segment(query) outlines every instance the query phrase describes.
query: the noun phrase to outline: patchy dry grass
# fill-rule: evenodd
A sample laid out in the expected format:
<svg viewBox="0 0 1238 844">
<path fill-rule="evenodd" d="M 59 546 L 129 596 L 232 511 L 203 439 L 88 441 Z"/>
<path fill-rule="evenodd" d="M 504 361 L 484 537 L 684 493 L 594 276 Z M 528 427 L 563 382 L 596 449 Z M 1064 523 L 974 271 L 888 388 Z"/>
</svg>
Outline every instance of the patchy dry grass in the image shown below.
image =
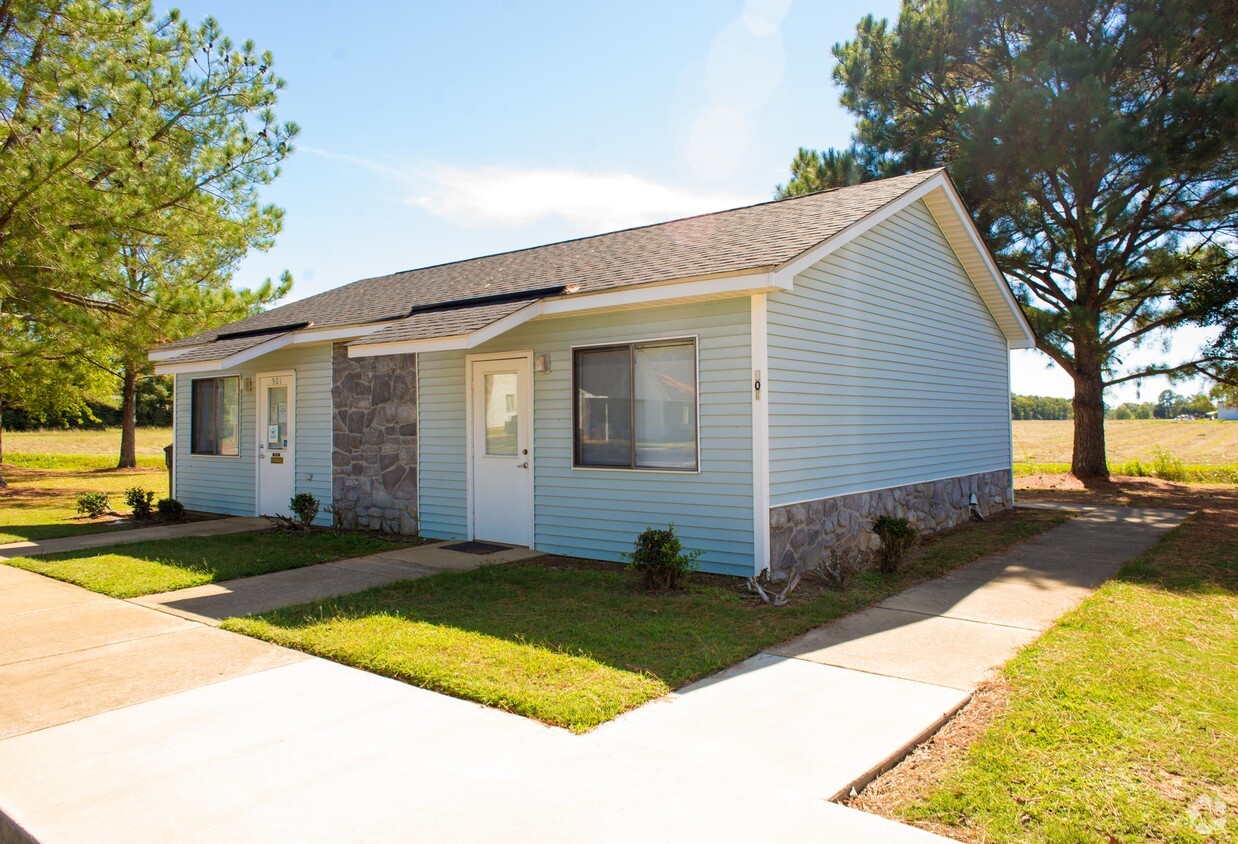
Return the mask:
<svg viewBox="0 0 1238 844">
<path fill-rule="evenodd" d="M 111 497 L 113 509 L 124 511 L 123 493 L 128 487 L 141 486 L 156 493 L 156 498 L 166 497 L 168 493 L 167 470 L 143 468 L 131 470 L 50 470 L 15 467 L 5 464 L 2 472 L 9 486 L 0 490 L 0 544 L 29 540 L 39 540 L 114 530 L 112 518 L 90 519 L 78 516 L 76 509 L 76 496 L 83 492 L 107 492 Z"/>
<path fill-rule="evenodd" d="M 68 454 L 110 456 L 114 465 L 119 453 L 121 432 L 119 428 L 95 430 L 42 430 L 22 432 L 3 432 L 5 462 L 10 462 L 11 453 L 40 454 Z M 162 460 L 163 448 L 172 442 L 172 428 L 137 428 L 136 433 L 136 453 L 140 455 L 157 456 Z"/>
<path fill-rule="evenodd" d="M 74 430 L 15 432 L 4 432 L 5 453 L 2 474 L 10 487 L 0 489 L 0 544 L 28 540 L 39 540 L 112 530 L 110 518 L 92 520 L 79 517 L 76 511 L 76 496 L 83 492 L 105 492 L 111 495 L 113 510 L 124 511 L 123 491 L 138 485 L 155 492 L 157 500 L 168 496 L 167 473 L 164 467 L 163 446 L 171 441 L 171 428 L 138 428 L 136 440 L 139 468 L 132 470 L 116 470 L 121 435 L 119 429 L 90 431 Z"/>
<path fill-rule="evenodd" d="M 1238 422 L 1211 420 L 1179 421 L 1166 420 L 1110 420 L 1105 423 L 1107 454 L 1111 467 L 1117 467 L 1129 461 L 1139 460 L 1146 464 L 1154 461 L 1158 447 L 1185 464 L 1216 466 L 1238 464 Z M 1073 422 L 1068 420 L 1058 421 L 1018 420 L 1013 422 L 1014 438 L 1014 457 L 1017 462 L 1043 465 L 1062 464 L 1069 466 L 1072 450 Z"/>
</svg>

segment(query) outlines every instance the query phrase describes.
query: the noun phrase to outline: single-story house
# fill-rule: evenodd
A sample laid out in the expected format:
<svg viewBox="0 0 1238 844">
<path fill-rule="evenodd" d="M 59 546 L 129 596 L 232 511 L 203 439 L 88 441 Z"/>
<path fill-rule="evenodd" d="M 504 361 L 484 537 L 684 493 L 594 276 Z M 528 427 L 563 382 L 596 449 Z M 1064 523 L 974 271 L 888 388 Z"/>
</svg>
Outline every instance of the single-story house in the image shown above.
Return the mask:
<svg viewBox="0 0 1238 844">
<path fill-rule="evenodd" d="M 825 192 L 358 281 L 156 349 L 150 355 L 158 372 L 175 374 L 174 495 L 189 508 L 241 515 L 285 513 L 293 493 L 310 492 L 350 524 L 444 539 L 477 539 L 602 560 L 619 560 L 644 528 L 672 523 L 707 571 L 744 575 L 814 564 L 833 547 L 874 547 L 868 521 L 882 514 L 904 515 L 924 530 L 937 530 L 1013 503 L 1008 349 L 1033 347 L 1034 336 L 945 171 L 938 169 Z"/>
</svg>

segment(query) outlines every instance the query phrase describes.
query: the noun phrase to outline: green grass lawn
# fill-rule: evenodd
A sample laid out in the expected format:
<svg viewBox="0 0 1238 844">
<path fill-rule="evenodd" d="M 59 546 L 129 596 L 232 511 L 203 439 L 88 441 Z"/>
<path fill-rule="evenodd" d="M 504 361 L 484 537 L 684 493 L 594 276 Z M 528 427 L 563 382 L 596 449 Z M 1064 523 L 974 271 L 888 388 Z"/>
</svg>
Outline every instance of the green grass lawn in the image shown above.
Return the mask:
<svg viewBox="0 0 1238 844">
<path fill-rule="evenodd" d="M 80 551 L 6 560 L 7 564 L 75 584 L 118 598 L 139 596 L 381 552 L 407 546 L 410 542 L 395 542 L 363 534 L 347 534 L 337 537 L 328 532 L 316 532 L 306 535 L 267 532 L 261 533 L 154 540 Z"/>
<path fill-rule="evenodd" d="M 684 684 L 735 663 L 761 649 L 871 603 L 888 594 L 1036 534 L 1066 518 L 1052 511 L 1015 511 L 929 539 L 915 552 L 899 576 L 866 573 L 842 593 L 806 581 L 786 608 L 770 608 L 743 592 L 737 579 L 698 575 L 686 593 L 656 597 L 636 590 L 634 576 L 615 565 L 551 558 L 391 584 L 343 597 L 224 622 L 224 627 L 436 690 L 582 732 Z"/>
<path fill-rule="evenodd" d="M 162 428 L 139 428 L 136 433 L 137 470 L 119 470 L 114 468 L 118 459 L 120 430 L 81 431 L 77 430 L 5 432 L 2 473 L 9 486 L 0 488 L 0 544 L 29 540 L 33 541 L 113 530 L 110 519 L 89 520 L 79 517 L 76 511 L 76 496 L 83 492 L 106 492 L 111 496 L 113 509 L 124 512 L 123 492 L 129 487 L 138 486 L 154 491 L 157 499 L 168 496 L 167 478 L 162 449 L 171 439 L 171 430 Z"/>
<path fill-rule="evenodd" d="M 113 509 L 124 512 L 124 490 L 135 485 L 156 492 L 156 500 L 168 495 L 167 474 L 163 469 L 107 470 L 75 470 L 18 468 L 5 464 L 4 476 L 9 486 L 0 489 L 0 544 L 29 540 L 33 541 L 114 530 L 110 525 L 111 519 L 90 520 L 79 516 L 76 511 L 76 496 L 82 492 L 106 492 L 110 494 Z"/>
<path fill-rule="evenodd" d="M 1216 509 L 1197 514 L 1135 561 L 1004 668 L 1009 690 L 1008 707 L 969 749 L 951 764 L 929 791 L 894 811 L 896 815 L 970 841 L 1066 842 L 1231 841 L 1238 818 L 1238 558 L 1238 509 Z"/>
</svg>

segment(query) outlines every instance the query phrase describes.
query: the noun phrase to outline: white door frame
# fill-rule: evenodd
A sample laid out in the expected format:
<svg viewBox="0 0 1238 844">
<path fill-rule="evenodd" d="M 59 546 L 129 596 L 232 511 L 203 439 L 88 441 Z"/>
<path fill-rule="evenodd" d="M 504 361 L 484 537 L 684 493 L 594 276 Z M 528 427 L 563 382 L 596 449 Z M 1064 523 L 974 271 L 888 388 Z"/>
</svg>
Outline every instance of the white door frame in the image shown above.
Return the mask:
<svg viewBox="0 0 1238 844">
<path fill-rule="evenodd" d="M 527 427 L 529 469 L 526 473 L 528 488 L 528 505 L 527 522 L 529 527 L 530 547 L 534 547 L 536 542 L 534 518 L 534 488 L 533 477 L 536 466 L 534 461 L 533 356 L 532 349 L 508 352 L 465 355 L 466 374 L 465 383 L 466 415 L 466 511 L 467 539 L 475 540 L 474 481 L 474 366 L 475 362 L 511 360 L 523 362 L 526 373 L 524 393 L 521 397 L 527 409 Z"/>
<path fill-rule="evenodd" d="M 261 507 L 261 446 L 264 441 L 265 421 L 260 413 L 262 402 L 262 391 L 261 378 L 290 376 L 293 380 L 288 398 L 292 448 L 290 448 L 293 474 L 293 491 L 295 496 L 296 476 L 295 462 L 297 446 L 296 425 L 296 370 L 276 370 L 256 373 L 253 377 L 253 387 L 255 406 L 254 496 L 255 516 L 262 516 Z"/>
</svg>

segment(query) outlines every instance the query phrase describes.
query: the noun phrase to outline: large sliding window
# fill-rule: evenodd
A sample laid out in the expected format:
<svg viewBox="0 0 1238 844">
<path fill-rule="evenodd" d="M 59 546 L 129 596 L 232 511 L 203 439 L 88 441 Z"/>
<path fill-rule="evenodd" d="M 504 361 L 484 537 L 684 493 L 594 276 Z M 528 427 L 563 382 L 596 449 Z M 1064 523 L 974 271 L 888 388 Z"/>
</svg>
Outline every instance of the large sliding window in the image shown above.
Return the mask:
<svg viewBox="0 0 1238 844">
<path fill-rule="evenodd" d="M 239 377 L 199 379 L 192 380 L 191 413 L 191 452 L 196 454 L 232 456 L 239 456 Z"/>
<path fill-rule="evenodd" d="M 573 358 L 574 396 L 574 465 L 581 467 L 696 471 L 698 467 L 696 340 L 669 340 L 576 349 Z"/>
</svg>

